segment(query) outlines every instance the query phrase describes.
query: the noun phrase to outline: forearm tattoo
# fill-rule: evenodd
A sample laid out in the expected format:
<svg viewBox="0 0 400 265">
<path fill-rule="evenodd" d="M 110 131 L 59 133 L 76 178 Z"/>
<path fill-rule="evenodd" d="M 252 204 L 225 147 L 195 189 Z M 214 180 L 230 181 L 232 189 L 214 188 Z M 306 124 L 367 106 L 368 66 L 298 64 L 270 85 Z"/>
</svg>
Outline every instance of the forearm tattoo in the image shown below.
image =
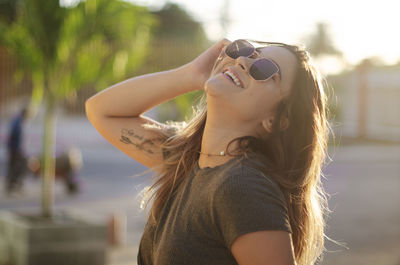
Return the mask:
<svg viewBox="0 0 400 265">
<path fill-rule="evenodd" d="M 163 139 L 159 137 L 157 138 L 145 139 L 143 135 L 140 135 L 134 132 L 134 130 L 130 129 L 125 129 L 125 128 L 121 130 L 121 136 L 120 140 L 122 143 L 129 144 L 134 146 L 140 150 L 144 151 L 150 154 L 155 154 L 155 152 L 149 148 L 155 146 L 155 141 L 160 141 Z"/>
</svg>

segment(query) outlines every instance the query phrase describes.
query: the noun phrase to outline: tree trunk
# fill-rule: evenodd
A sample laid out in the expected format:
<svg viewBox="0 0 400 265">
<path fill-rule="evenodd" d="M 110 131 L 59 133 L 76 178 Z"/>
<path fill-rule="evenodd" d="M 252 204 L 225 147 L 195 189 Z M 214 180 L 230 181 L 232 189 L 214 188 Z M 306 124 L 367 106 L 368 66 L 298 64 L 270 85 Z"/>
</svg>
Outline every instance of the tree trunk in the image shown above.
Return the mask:
<svg viewBox="0 0 400 265">
<path fill-rule="evenodd" d="M 55 112 L 55 99 L 53 94 L 51 90 L 49 89 L 48 84 L 47 75 L 45 78 L 45 88 L 44 86 L 45 93 L 44 97 L 45 105 L 44 133 L 42 142 L 43 144 L 43 167 L 42 190 L 42 215 L 49 218 L 52 217 L 53 211 L 53 204 L 54 196 L 53 192 L 55 169 L 55 162 L 54 158 L 56 121 Z"/>
</svg>

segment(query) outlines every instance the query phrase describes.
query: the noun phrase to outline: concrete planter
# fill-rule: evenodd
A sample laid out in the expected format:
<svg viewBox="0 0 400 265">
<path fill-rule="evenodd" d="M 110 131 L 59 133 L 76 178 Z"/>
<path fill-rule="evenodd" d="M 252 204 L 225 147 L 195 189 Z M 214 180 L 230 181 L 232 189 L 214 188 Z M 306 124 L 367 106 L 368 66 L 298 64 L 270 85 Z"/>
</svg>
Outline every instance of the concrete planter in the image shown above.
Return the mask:
<svg viewBox="0 0 400 265">
<path fill-rule="evenodd" d="M 55 264 L 60 265 L 104 265 L 106 261 L 107 235 L 107 228 L 106 224 L 87 216 L 76 216 L 68 214 L 57 214 L 51 219 L 46 219 L 38 216 L 4 211 L 0 211 L 0 265 L 51 265 Z"/>
</svg>

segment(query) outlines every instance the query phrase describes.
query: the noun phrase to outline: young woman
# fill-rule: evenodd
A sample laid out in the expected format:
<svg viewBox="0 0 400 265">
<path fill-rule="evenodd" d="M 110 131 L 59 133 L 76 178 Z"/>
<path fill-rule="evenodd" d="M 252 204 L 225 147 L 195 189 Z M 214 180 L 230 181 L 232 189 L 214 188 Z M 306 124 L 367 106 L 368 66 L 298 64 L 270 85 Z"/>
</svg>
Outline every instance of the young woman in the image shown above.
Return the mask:
<svg viewBox="0 0 400 265">
<path fill-rule="evenodd" d="M 306 52 L 298 47 L 279 43 L 257 43 L 262 46 L 257 48 L 245 40 L 228 41 L 224 39 L 211 47 L 191 62 L 177 69 L 135 77 L 112 86 L 91 97 L 85 104 L 88 118 L 96 128 L 109 142 L 134 159 L 157 172 L 159 176 L 152 187 L 153 202 L 148 221 L 139 247 L 138 264 L 174 265 L 195 264 L 286 265 L 292 264 L 311 265 L 322 255 L 324 240 L 324 213 L 327 208 L 325 195 L 320 180 L 321 166 L 325 158 L 328 130 L 326 114 L 326 99 L 321 81 Z M 192 118 L 188 122 L 162 124 L 142 115 L 146 111 L 167 100 L 194 90 L 204 90 L 205 94 Z"/>
</svg>

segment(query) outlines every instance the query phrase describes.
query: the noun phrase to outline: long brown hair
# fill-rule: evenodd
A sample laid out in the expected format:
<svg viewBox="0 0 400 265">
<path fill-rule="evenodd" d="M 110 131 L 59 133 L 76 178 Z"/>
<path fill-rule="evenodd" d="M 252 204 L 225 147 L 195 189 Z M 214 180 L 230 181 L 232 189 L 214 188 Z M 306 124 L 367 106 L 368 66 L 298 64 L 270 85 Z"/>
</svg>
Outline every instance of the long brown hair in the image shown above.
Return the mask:
<svg viewBox="0 0 400 265">
<path fill-rule="evenodd" d="M 289 50 L 296 56 L 298 67 L 290 94 L 278 104 L 272 132 L 269 137 L 261 139 L 251 136 L 246 136 L 234 139 L 229 144 L 227 150 L 234 141 L 238 141 L 239 150 L 244 154 L 253 154 L 257 158 L 251 160 L 256 168 L 272 177 L 279 185 L 286 198 L 296 262 L 302 265 L 310 265 L 321 259 L 324 248 L 324 234 L 325 220 L 324 215 L 328 213 L 327 200 L 321 181 L 321 168 L 327 156 L 326 152 L 329 128 L 327 116 L 327 97 L 324 91 L 323 80 L 316 69 L 312 64 L 308 53 L 300 47 L 281 43 L 275 43 L 257 42 L 266 45 L 279 45 Z M 157 222 L 165 203 L 189 174 L 197 162 L 207 115 L 207 107 L 204 95 L 194 110 L 192 118 L 187 122 L 170 124 L 173 133 L 165 135 L 165 140 L 162 146 L 165 156 L 164 162 L 161 166 L 158 177 L 149 190 L 153 203 L 150 214 L 153 221 Z"/>
</svg>

